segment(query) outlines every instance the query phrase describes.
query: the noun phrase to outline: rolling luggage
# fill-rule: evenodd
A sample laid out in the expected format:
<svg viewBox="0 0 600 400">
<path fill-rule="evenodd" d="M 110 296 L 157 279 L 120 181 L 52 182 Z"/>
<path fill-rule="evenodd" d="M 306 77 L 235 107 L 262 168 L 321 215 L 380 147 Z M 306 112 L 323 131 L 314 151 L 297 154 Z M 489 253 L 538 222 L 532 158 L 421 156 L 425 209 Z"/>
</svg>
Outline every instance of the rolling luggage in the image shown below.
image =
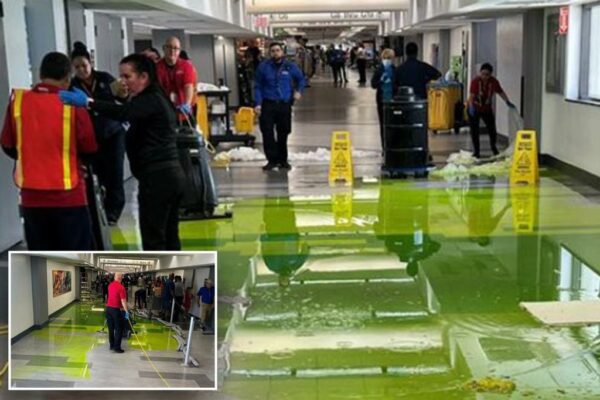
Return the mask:
<svg viewBox="0 0 600 400">
<path fill-rule="evenodd" d="M 204 138 L 191 125 L 188 120 L 187 126 L 178 127 L 177 142 L 180 162 L 182 166 L 186 179 L 185 192 L 180 204 L 180 215 L 182 219 L 200 219 L 211 218 L 218 203 L 218 195 L 215 181 L 212 172 L 210 164 L 210 158 L 206 149 Z"/>
</svg>

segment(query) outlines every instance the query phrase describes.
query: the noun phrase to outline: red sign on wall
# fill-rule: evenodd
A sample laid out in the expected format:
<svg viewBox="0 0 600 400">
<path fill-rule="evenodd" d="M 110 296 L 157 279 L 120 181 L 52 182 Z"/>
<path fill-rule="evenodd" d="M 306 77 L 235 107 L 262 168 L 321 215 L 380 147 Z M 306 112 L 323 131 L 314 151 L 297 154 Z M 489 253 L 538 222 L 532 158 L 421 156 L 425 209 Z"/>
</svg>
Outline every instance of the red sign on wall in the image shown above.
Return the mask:
<svg viewBox="0 0 600 400">
<path fill-rule="evenodd" d="M 561 35 L 565 35 L 568 33 L 569 23 L 569 7 L 562 7 L 560 8 L 559 21 L 559 32 L 557 32 Z"/>
<path fill-rule="evenodd" d="M 254 27 L 257 28 L 265 28 L 269 26 L 269 18 L 270 17 L 266 16 L 258 15 L 260 16 L 256 16 L 254 20 Z"/>
</svg>

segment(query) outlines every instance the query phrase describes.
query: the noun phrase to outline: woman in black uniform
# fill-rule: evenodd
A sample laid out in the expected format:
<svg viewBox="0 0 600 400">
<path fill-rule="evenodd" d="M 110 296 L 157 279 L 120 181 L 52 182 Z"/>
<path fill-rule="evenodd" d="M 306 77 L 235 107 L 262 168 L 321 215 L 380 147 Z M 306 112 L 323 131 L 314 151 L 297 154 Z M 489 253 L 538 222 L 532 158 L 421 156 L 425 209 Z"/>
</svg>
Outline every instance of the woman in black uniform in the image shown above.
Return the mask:
<svg viewBox="0 0 600 400">
<path fill-rule="evenodd" d="M 99 146 L 99 150 L 93 160 L 92 165 L 93 169 L 98 176 L 99 181 L 106 191 L 104 207 L 109 225 L 116 225 L 125 204 L 125 196 L 123 183 L 124 177 L 123 169 L 125 148 L 125 131 L 122 122 L 102 116 L 98 112 L 90 111 L 90 116 L 93 122 L 97 141 Z M 73 51 L 70 56 L 75 75 L 71 82 L 71 88 L 76 87 L 86 92 L 88 96 L 98 100 L 114 102 L 118 99 L 111 89 L 115 78 L 107 72 L 93 70 L 89 53 L 85 45 L 80 42 L 75 42 Z"/>
<path fill-rule="evenodd" d="M 157 81 L 154 63 L 144 55 L 132 54 L 122 59 L 119 66 L 121 82 L 129 93 L 130 99 L 124 104 L 90 98 L 86 93 L 76 88 L 70 91 L 60 91 L 60 98 L 66 104 L 82 107 L 86 106 L 92 111 L 116 120 L 130 122 L 130 128 L 126 135 L 126 148 L 132 173 L 140 183 L 138 197 L 140 226 L 143 250 L 180 250 L 178 208 L 183 193 L 185 177 L 179 161 L 176 143 L 176 110 L 161 89 Z"/>
</svg>

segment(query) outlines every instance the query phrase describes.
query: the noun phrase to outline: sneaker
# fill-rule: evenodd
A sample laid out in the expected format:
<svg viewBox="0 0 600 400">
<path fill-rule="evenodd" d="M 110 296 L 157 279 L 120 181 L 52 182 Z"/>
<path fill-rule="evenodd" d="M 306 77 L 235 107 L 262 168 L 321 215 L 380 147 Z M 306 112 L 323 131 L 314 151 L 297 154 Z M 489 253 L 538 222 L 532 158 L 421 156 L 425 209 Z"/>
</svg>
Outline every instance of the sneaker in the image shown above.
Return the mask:
<svg viewBox="0 0 600 400">
<path fill-rule="evenodd" d="M 282 162 L 284 163 L 280 163 L 279 166 L 280 169 L 284 169 L 288 170 L 292 168 L 290 164 L 287 162 Z"/>
<path fill-rule="evenodd" d="M 269 162 L 261 168 L 265 171 L 270 171 L 278 167 L 277 166 L 277 165 Z"/>
<path fill-rule="evenodd" d="M 114 349 L 114 352 L 117 353 L 124 353 L 124 350 L 122 349 Z"/>
</svg>

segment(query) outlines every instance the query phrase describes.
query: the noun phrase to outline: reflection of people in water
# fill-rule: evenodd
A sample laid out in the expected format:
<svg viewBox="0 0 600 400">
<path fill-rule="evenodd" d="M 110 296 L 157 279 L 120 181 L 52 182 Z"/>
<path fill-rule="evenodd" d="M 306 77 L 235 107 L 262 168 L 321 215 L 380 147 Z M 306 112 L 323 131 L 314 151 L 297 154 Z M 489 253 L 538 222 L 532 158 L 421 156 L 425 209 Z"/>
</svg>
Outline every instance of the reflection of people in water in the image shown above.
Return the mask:
<svg viewBox="0 0 600 400">
<path fill-rule="evenodd" d="M 494 215 L 493 211 L 495 177 L 489 177 L 487 182 L 481 182 L 482 177 L 471 176 L 468 193 L 465 198 L 469 238 L 470 241 L 478 243 L 482 247 L 489 245 L 490 241 L 490 236 L 496 229 L 500 221 L 511 206 L 511 204 L 508 200 L 504 208 Z"/>
<path fill-rule="evenodd" d="M 441 244 L 431 239 L 429 232 L 429 196 L 426 188 L 407 189 L 406 186 L 392 185 L 381 185 L 380 192 L 378 214 L 378 221 L 375 226 L 378 238 L 383 239 L 387 250 L 396 254 L 401 262 L 407 263 L 406 272 L 409 276 L 416 276 L 421 262 L 440 250 Z"/>
<path fill-rule="evenodd" d="M 262 257 L 269 270 L 278 274 L 280 286 L 285 287 L 289 285 L 291 278 L 295 273 L 305 262 L 308 256 L 308 248 L 306 243 L 300 236 L 296 223 L 294 207 L 293 202 L 288 198 L 277 198 L 274 203 L 268 201 L 264 208 L 263 214 L 264 232 L 260 237 L 261 249 Z"/>
</svg>

